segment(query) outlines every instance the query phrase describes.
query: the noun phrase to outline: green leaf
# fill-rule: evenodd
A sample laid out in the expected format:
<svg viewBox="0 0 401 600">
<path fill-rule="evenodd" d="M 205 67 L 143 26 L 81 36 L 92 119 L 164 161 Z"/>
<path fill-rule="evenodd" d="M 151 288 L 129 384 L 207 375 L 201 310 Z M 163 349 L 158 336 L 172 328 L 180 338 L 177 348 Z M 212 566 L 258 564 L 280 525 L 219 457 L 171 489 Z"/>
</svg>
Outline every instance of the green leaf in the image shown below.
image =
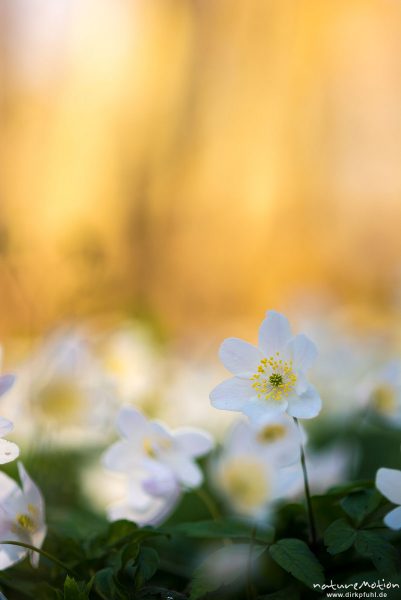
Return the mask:
<svg viewBox="0 0 401 600">
<path fill-rule="evenodd" d="M 195 571 L 191 583 L 191 589 L 190 600 L 198 600 L 208 593 L 216 590 L 223 586 L 231 584 L 239 578 L 245 575 L 249 558 L 249 544 L 234 544 L 222 548 L 210 554 Z M 251 562 L 255 560 L 266 550 L 266 546 L 255 545 L 252 547 Z"/>
<path fill-rule="evenodd" d="M 136 589 L 140 589 L 144 584 L 147 581 L 153 577 L 157 570 L 159 565 L 159 557 L 157 552 L 152 548 L 147 547 L 143 547 L 140 551 L 136 566 L 135 581 Z"/>
<path fill-rule="evenodd" d="M 367 488 L 374 488 L 374 482 L 371 480 L 357 480 L 349 483 L 337 485 L 330 488 L 323 496 L 343 496 L 354 491 L 364 490 Z"/>
<path fill-rule="evenodd" d="M 357 533 L 355 529 L 343 518 L 340 518 L 332 523 L 326 530 L 324 536 L 324 542 L 327 547 L 328 552 L 333 555 L 343 552 L 350 548 L 354 543 Z"/>
<path fill-rule="evenodd" d="M 199 521 L 195 522 L 181 523 L 166 530 L 167 532 L 184 534 L 190 537 L 206 539 L 219 539 L 223 538 L 240 539 L 252 539 L 253 524 L 248 521 L 229 517 L 224 519 Z M 266 543 L 271 543 L 274 538 L 274 528 L 264 525 L 259 527 L 256 532 L 255 538 L 257 542 Z"/>
<path fill-rule="evenodd" d="M 375 489 L 370 489 L 368 490 L 362 490 L 356 491 L 346 496 L 340 503 L 340 504 L 343 509 L 353 520 L 357 526 L 360 525 L 367 516 L 377 509 L 381 502 L 381 496 Z"/>
<path fill-rule="evenodd" d="M 97 572 L 94 579 L 94 588 L 98 595 L 104 600 L 126 600 L 126 597 L 122 595 L 119 590 L 113 573 L 113 569 L 107 568 Z"/>
<path fill-rule="evenodd" d="M 381 535 L 372 531 L 362 530 L 357 533 L 355 544 L 356 550 L 363 556 L 369 558 L 373 563 L 377 570 L 383 575 L 387 577 L 395 575 L 399 572 L 399 558 L 398 553 L 394 546 Z"/>
<path fill-rule="evenodd" d="M 285 570 L 308 586 L 313 588 L 313 584 L 323 584 L 324 580 L 323 567 L 315 556 L 304 542 L 298 539 L 293 539 L 287 538 L 280 541 L 270 547 L 270 553 L 274 561 Z"/>
<path fill-rule="evenodd" d="M 89 597 L 86 585 L 84 582 L 78 582 L 74 579 L 69 576 L 67 576 L 64 583 L 64 600 L 88 600 Z"/>
<path fill-rule="evenodd" d="M 125 520 L 120 520 L 109 524 L 108 529 L 90 540 L 87 545 L 87 553 L 90 558 L 99 558 L 103 556 L 109 556 L 111 548 L 116 548 L 130 542 L 134 542 L 139 543 L 148 538 L 158 536 L 164 534 L 158 530 L 150 527 L 139 528 L 135 523 Z"/>
</svg>

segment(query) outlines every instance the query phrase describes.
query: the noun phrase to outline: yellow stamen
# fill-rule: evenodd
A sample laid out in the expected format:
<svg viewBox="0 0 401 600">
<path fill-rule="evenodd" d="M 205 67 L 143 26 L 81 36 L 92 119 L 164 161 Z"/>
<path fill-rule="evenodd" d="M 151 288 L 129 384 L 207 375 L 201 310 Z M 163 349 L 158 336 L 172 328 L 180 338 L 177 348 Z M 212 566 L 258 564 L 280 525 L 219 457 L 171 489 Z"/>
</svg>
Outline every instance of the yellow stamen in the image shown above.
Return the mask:
<svg viewBox="0 0 401 600">
<path fill-rule="evenodd" d="M 280 358 L 280 354 L 278 351 L 275 356 L 262 359 L 256 373 L 251 377 L 252 387 L 256 390 L 258 398 L 268 400 L 270 399 L 278 401 L 292 392 L 297 381 L 297 377 L 293 370 L 293 366 L 292 361 L 285 361 Z"/>
<path fill-rule="evenodd" d="M 272 424 L 274 425 L 269 425 L 263 428 L 258 434 L 257 438 L 259 442 L 264 443 L 271 443 L 276 441 L 282 438 L 286 435 L 286 429 L 283 425 L 279 424 Z"/>
</svg>

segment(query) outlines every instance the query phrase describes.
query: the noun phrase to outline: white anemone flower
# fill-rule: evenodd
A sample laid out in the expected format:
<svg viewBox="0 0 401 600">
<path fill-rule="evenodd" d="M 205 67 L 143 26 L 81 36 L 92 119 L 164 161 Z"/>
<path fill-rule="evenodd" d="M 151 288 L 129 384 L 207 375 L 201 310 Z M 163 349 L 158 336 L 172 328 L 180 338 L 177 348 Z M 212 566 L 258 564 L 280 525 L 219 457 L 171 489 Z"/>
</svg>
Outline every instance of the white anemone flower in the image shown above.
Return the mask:
<svg viewBox="0 0 401 600">
<path fill-rule="evenodd" d="M 391 502 L 398 505 L 397 508 L 392 509 L 385 517 L 384 520 L 385 524 L 390 528 L 394 530 L 401 530 L 401 471 L 399 470 L 386 468 L 381 468 L 377 471 L 376 478 L 376 486 L 380 493 L 384 496 Z"/>
<path fill-rule="evenodd" d="M 276 446 L 281 442 L 277 439 L 268 439 L 269 436 L 259 436 L 262 430 L 258 431 L 253 428 L 246 422 L 238 422 L 229 433 L 219 457 L 212 462 L 211 467 L 212 480 L 216 489 L 233 509 L 237 513 L 258 519 L 266 518 L 274 501 L 285 496 L 291 491 L 298 476 L 297 471 L 290 468 L 281 468 L 288 460 L 296 458 L 291 444 L 291 452 L 280 452 Z M 277 433 L 283 434 L 281 443 L 286 444 L 285 438 L 287 434 L 277 429 Z M 299 458 L 299 431 L 294 431 L 298 443 L 297 452 Z M 271 424 L 272 437 L 276 434 Z M 286 427 L 280 421 L 277 426 Z"/>
<path fill-rule="evenodd" d="M 117 426 L 123 439 L 112 445 L 106 452 L 104 456 L 104 465 L 108 468 L 133 475 L 138 472 L 147 475 L 147 486 L 155 485 L 169 485 L 172 479 L 185 488 L 195 488 L 202 484 L 203 478 L 202 471 L 196 463 L 195 459 L 209 452 L 213 445 L 211 436 L 203 430 L 192 428 L 181 428 L 171 431 L 158 421 L 149 421 L 143 414 L 132 407 L 127 406 L 120 410 L 117 420 Z"/>
<path fill-rule="evenodd" d="M 259 330 L 259 345 L 256 347 L 238 338 L 228 338 L 222 343 L 219 355 L 224 365 L 234 376 L 217 386 L 210 394 L 211 404 L 218 409 L 242 412 L 254 422 L 261 422 L 269 414 L 287 411 L 290 416 L 302 419 L 308 419 L 317 416 L 321 409 L 321 400 L 317 390 L 306 380 L 306 372 L 312 365 L 317 355 L 317 348 L 303 333 L 292 337 L 290 326 L 286 317 L 274 311 L 269 311 Z"/>
<path fill-rule="evenodd" d="M 0 570 L 3 570 L 20 561 L 28 554 L 33 566 L 38 566 L 39 554 L 25 548 L 1 543 L 1 541 L 13 541 L 31 544 L 40 549 L 44 541 L 47 530 L 45 522 L 45 514 L 44 501 L 40 490 L 28 475 L 22 463 L 18 463 L 19 476 L 22 484 L 22 488 L 12 479 L 3 473 L 0 474 Z"/>
</svg>

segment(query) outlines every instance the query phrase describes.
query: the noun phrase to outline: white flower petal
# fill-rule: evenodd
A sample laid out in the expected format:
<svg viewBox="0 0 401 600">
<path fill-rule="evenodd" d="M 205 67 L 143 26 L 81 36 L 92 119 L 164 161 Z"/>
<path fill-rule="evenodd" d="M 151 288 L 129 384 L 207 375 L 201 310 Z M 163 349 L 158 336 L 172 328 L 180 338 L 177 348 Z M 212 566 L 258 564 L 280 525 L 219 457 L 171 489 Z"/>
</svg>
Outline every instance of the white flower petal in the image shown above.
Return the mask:
<svg viewBox="0 0 401 600">
<path fill-rule="evenodd" d="M 288 408 L 287 410 L 288 414 L 294 417 L 302 419 L 308 419 L 316 417 L 320 412 L 322 404 L 321 399 L 316 389 L 311 384 L 303 394 L 299 395 L 294 394 L 288 397 Z"/>
<path fill-rule="evenodd" d="M 44 541 L 47 534 L 47 527 L 43 526 L 31 536 L 32 545 L 40 549 L 42 546 Z M 40 554 L 36 552 L 30 552 L 30 560 L 31 564 L 34 568 L 38 568 L 40 558 Z"/>
<path fill-rule="evenodd" d="M 213 440 L 210 434 L 199 429 L 187 427 L 189 428 L 182 428 L 175 430 L 173 435 L 179 449 L 181 450 L 189 456 L 196 457 L 206 454 L 213 448 Z"/>
<path fill-rule="evenodd" d="M 384 517 L 384 521 L 386 525 L 390 528 L 394 530 L 400 530 L 401 528 L 401 506 L 398 507 L 392 510 Z"/>
<path fill-rule="evenodd" d="M 20 492 L 20 489 L 16 481 L 4 473 L 0 471 L 0 503 L 2 503 L 4 499 L 11 495 L 13 495 Z"/>
<path fill-rule="evenodd" d="M 180 498 L 180 491 L 178 487 L 169 497 L 163 498 L 150 498 L 150 502 L 145 510 L 139 510 L 131 505 L 126 500 L 111 506 L 108 510 L 108 518 L 113 521 L 121 519 L 127 519 L 136 523 L 141 526 L 146 525 L 150 525 L 157 526 L 167 519 L 176 506 Z"/>
<path fill-rule="evenodd" d="M 291 331 L 289 323 L 285 316 L 275 311 L 268 311 L 267 316 L 261 325 L 259 332 L 259 346 L 262 351 L 267 357 L 272 356 L 277 352 L 282 352 L 291 338 Z"/>
<path fill-rule="evenodd" d="M 191 488 L 199 487 L 203 480 L 203 475 L 201 470 L 197 464 L 186 456 L 176 452 L 170 454 L 165 459 L 165 463 L 171 468 L 179 482 L 185 486 Z"/>
<path fill-rule="evenodd" d="M 148 508 L 152 501 L 149 495 L 144 488 L 143 482 L 138 479 L 130 479 L 128 483 L 127 497 L 127 501 L 130 506 L 135 509 L 140 511 L 144 511 Z"/>
<path fill-rule="evenodd" d="M 10 374 L 6 374 L 1 376 L 0 377 L 0 396 L 1 396 L 7 392 L 13 385 L 16 379 L 14 375 Z"/>
<path fill-rule="evenodd" d="M 297 379 L 295 388 L 296 394 L 300 395 L 308 390 L 309 384 L 306 378 L 306 377 L 302 371 L 297 371 L 296 374 Z"/>
<path fill-rule="evenodd" d="M 144 430 L 148 429 L 148 422 L 145 416 L 141 412 L 130 406 L 123 406 L 120 411 L 117 418 L 117 426 L 122 436 L 128 439 L 133 440 L 144 434 Z"/>
<path fill-rule="evenodd" d="M 285 411 L 288 404 L 286 399 L 282 398 L 281 400 L 264 400 L 258 399 L 250 401 L 242 407 L 242 412 L 247 415 L 254 425 L 258 425 L 264 422 L 267 416 L 276 415 Z"/>
<path fill-rule="evenodd" d="M 23 491 L 24 497 L 27 504 L 32 504 L 40 510 L 40 518 L 43 519 L 44 505 L 44 501 L 41 492 L 38 487 L 35 483 L 30 477 L 23 466 L 22 462 L 18 462 L 18 469 Z"/>
<path fill-rule="evenodd" d="M 0 570 L 4 570 L 17 563 L 21 561 L 26 555 L 28 551 L 27 549 L 17 546 L 0 544 Z M 20 541 L 18 537 L 14 535 L 10 532 L 10 536 L 6 536 L 3 538 L 9 541 Z"/>
<path fill-rule="evenodd" d="M 245 377 L 250 377 L 257 372 L 257 369 L 263 357 L 263 356 L 259 349 L 252 345 L 238 338 L 227 338 L 222 344 L 219 351 L 219 356 L 224 366 L 236 376 Z"/>
<path fill-rule="evenodd" d="M 136 449 L 130 443 L 124 440 L 115 443 L 106 450 L 102 458 L 102 463 L 107 469 L 123 472 L 127 472 L 134 468 L 137 463 Z"/>
<path fill-rule="evenodd" d="M 3 437 L 9 433 L 13 430 L 13 423 L 7 419 L 0 417 L 0 437 Z"/>
<path fill-rule="evenodd" d="M 256 396 L 256 392 L 252 386 L 251 381 L 234 377 L 219 384 L 210 394 L 211 404 L 216 408 L 225 410 L 240 411 L 245 403 Z"/>
<path fill-rule="evenodd" d="M 315 345 L 308 337 L 303 334 L 299 334 L 292 339 L 288 344 L 288 349 L 292 357 L 294 366 L 295 369 L 304 371 L 310 368 L 318 355 L 317 349 Z"/>
<path fill-rule="evenodd" d="M 170 495 L 174 490 L 177 486 L 177 482 L 175 477 L 169 469 L 163 476 L 154 477 L 152 476 L 147 478 L 143 480 L 142 484 L 144 492 L 153 497 L 165 497 Z"/>
<path fill-rule="evenodd" d="M 396 504 L 401 504 L 401 472 L 400 470 L 385 468 L 381 468 L 377 471 L 376 478 L 376 487 L 387 499 Z"/>
<path fill-rule="evenodd" d="M 14 460 L 19 456 L 19 447 L 14 443 L 0 438 L 0 464 L 5 464 Z"/>
</svg>

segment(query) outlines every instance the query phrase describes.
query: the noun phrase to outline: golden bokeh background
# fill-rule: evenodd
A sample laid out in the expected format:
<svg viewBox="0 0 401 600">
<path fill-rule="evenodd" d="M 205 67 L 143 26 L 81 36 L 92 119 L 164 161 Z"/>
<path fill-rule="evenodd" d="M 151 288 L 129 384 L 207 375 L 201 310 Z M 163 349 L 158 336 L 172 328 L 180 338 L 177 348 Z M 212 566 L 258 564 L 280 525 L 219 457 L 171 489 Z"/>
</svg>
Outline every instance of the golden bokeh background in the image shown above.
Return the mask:
<svg viewBox="0 0 401 600">
<path fill-rule="evenodd" d="M 258 323 L 266 307 L 278 307 L 320 296 L 371 314 L 398 310 L 401 268 L 401 4 L 394 0 L 251 0 L 2 0 L 0 11 L 1 44 L 0 203 L 0 335 L 5 337 L 29 331 L 39 333 L 55 325 L 60 319 L 101 315 L 151 315 L 173 334 L 252 316 Z"/>
</svg>

